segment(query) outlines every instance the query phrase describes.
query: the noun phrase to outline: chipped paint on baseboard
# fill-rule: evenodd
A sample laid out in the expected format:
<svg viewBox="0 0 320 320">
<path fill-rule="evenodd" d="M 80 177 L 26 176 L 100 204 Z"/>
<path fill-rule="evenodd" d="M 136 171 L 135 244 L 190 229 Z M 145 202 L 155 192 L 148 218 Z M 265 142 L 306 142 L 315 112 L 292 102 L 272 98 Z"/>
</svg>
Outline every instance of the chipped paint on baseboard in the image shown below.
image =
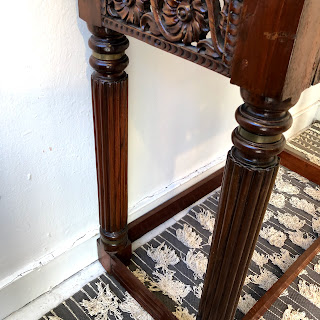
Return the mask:
<svg viewBox="0 0 320 320">
<path fill-rule="evenodd" d="M 163 202 L 172 197 L 181 191 L 181 186 L 185 189 L 191 185 L 202 179 L 204 175 L 208 175 L 222 167 L 226 158 L 226 154 L 222 154 L 213 161 L 180 179 L 171 183 L 166 187 L 142 199 L 129 209 L 129 221 L 137 218 L 142 215 L 150 209 L 149 206 L 156 206 L 159 201 Z M 90 230 L 83 235 L 53 251 L 38 259 L 26 265 L 21 269 L 0 281 L 0 291 L 2 289 L 30 273 L 44 266 L 64 253 L 73 249 L 74 248 L 99 234 L 99 228 L 97 228 Z"/>
<path fill-rule="evenodd" d="M 128 221 L 130 222 L 138 218 L 144 214 L 149 210 L 166 201 L 196 183 L 210 174 L 218 170 L 223 167 L 228 153 L 223 153 L 217 157 L 210 163 L 196 170 L 180 179 L 173 182 L 164 188 L 158 190 L 152 194 L 148 195 L 136 203 L 128 209 L 129 213 Z"/>
<path fill-rule="evenodd" d="M 79 245 L 96 236 L 99 234 L 99 228 L 97 228 L 90 230 L 83 235 L 74 240 L 68 241 L 70 242 L 61 247 L 47 254 L 39 259 L 32 262 L 28 264 L 21 269 L 0 281 L 0 290 L 11 284 L 19 279 L 43 266 L 47 265 L 51 261 L 60 256 L 66 252 L 71 250 Z"/>
</svg>

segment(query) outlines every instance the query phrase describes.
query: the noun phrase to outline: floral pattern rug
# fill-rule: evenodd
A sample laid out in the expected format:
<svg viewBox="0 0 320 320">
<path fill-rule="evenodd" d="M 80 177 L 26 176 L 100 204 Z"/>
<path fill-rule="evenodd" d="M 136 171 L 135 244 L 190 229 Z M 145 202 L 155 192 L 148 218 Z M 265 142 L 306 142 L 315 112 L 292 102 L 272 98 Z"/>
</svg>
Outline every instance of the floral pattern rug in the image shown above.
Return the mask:
<svg viewBox="0 0 320 320">
<path fill-rule="evenodd" d="M 314 163 L 320 166 L 320 121 L 315 121 L 312 125 L 305 129 L 287 142 L 287 148 L 292 151 L 297 153 L 301 156 Z"/>
<path fill-rule="evenodd" d="M 194 206 L 182 219 L 142 246 L 134 251 L 129 267 L 138 279 L 142 282 L 181 320 L 195 320 L 202 290 L 219 197 L 220 189 L 217 189 L 199 204 Z M 320 190 L 318 186 L 301 176 L 281 166 L 275 185 L 241 295 L 235 317 L 240 320 L 269 288 L 277 281 L 296 259 L 310 246 L 320 233 Z M 96 320 L 117 319 L 152 319 L 120 285 L 113 277 L 104 274 L 88 284 L 78 292 L 41 318 L 47 320 L 92 319 Z M 264 315 L 262 319 L 269 320 L 320 320 L 320 255 L 318 255 L 283 293 Z"/>
</svg>

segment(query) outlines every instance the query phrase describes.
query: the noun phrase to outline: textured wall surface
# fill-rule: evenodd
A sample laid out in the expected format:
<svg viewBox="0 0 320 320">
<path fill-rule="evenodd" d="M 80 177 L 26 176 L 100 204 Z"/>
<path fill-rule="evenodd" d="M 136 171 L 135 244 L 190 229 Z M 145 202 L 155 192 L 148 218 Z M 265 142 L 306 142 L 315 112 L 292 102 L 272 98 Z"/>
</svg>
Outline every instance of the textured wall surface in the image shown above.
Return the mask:
<svg viewBox="0 0 320 320">
<path fill-rule="evenodd" d="M 98 231 L 98 210 L 90 88 L 90 68 L 87 63 L 90 53 L 87 44 L 89 36 L 85 23 L 78 19 L 77 4 L 75 0 L 22 0 L 2 3 L 0 15 L 2 49 L 0 63 L 0 221 L 0 290 L 12 304 L 3 309 L 0 318 L 26 303 L 95 259 L 96 255 L 87 252 L 93 246 L 77 246 L 92 238 Z M 130 39 L 131 45 L 127 53 L 130 59 L 129 79 L 129 207 L 132 219 L 142 214 L 145 208 L 165 196 L 172 196 L 178 185 L 194 182 L 198 174 L 208 169 L 221 160 L 231 144 L 230 133 L 236 125 L 233 115 L 236 108 L 241 102 L 238 88 L 230 85 L 228 79 L 189 62 Z M 320 97 L 319 88 L 313 88 L 295 112 L 304 116 L 306 123 L 310 123 L 316 112 L 316 103 Z M 60 267 L 43 268 L 48 265 L 62 256 Z M 37 286 L 28 285 L 36 280 L 35 270 L 42 275 Z M 73 253 L 79 256 L 81 251 L 82 262 L 74 263 Z M 19 299 L 12 298 L 19 290 Z"/>
<path fill-rule="evenodd" d="M 55 250 L 61 250 L 71 242 L 97 227 L 97 208 L 92 117 L 89 92 L 89 70 L 86 59 L 87 51 L 85 43 L 88 36 L 84 25 L 77 22 L 76 1 L 45 1 L 37 0 L 6 3 L 1 10 L 1 39 L 8 47 L 2 51 L 0 61 L 1 147 L 0 160 L 1 172 L 0 199 L 1 239 L 0 250 L 6 254 L 0 256 L 0 281 L 29 264 Z"/>
</svg>

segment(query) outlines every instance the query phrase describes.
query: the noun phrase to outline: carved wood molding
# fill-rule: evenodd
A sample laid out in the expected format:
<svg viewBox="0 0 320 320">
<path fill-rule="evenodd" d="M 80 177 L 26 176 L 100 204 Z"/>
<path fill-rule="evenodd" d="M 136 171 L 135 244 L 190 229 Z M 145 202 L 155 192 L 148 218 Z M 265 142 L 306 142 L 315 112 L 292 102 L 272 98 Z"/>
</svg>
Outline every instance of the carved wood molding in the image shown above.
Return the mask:
<svg viewBox="0 0 320 320">
<path fill-rule="evenodd" d="M 224 4 L 221 9 L 219 0 L 101 0 L 101 8 L 102 18 L 105 27 L 121 32 L 139 39 L 161 49 L 179 56 L 222 74 L 229 76 L 229 69 L 232 62 L 232 58 L 237 39 L 237 31 L 240 19 L 242 4 L 242 0 L 224 0 Z"/>
<path fill-rule="evenodd" d="M 105 17 L 103 21 L 104 27 L 108 28 L 126 35 L 134 37 L 162 50 L 163 50 L 200 65 L 204 67 L 229 77 L 229 68 L 223 64 L 221 60 L 217 60 L 206 55 L 198 52 L 197 49 L 191 46 L 183 46 L 178 43 L 172 43 L 164 39 L 163 37 L 155 36 L 148 32 L 144 32 L 140 29 L 122 22 L 122 20 Z"/>
<path fill-rule="evenodd" d="M 225 4 L 224 9 L 221 13 L 222 17 L 221 21 L 223 24 L 220 23 L 221 32 L 225 39 L 224 48 L 223 60 L 226 65 L 231 66 L 232 62 L 233 53 L 234 53 L 238 35 L 238 29 L 240 22 L 240 18 L 242 6 L 242 0 L 225 0 Z"/>
</svg>

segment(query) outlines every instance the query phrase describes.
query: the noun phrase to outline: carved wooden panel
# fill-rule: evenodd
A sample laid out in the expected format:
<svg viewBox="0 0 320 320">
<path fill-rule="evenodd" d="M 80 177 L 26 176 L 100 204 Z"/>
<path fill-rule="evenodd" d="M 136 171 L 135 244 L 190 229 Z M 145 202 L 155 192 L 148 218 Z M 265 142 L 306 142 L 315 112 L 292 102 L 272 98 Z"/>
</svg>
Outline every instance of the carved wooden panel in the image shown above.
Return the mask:
<svg viewBox="0 0 320 320">
<path fill-rule="evenodd" d="M 232 58 L 237 39 L 237 31 L 240 19 L 242 0 L 224 0 L 221 7 L 220 0 L 101 0 L 101 10 L 104 26 L 127 35 L 137 38 L 161 49 L 179 56 L 222 74 L 229 76 L 229 68 L 232 62 Z"/>
</svg>

